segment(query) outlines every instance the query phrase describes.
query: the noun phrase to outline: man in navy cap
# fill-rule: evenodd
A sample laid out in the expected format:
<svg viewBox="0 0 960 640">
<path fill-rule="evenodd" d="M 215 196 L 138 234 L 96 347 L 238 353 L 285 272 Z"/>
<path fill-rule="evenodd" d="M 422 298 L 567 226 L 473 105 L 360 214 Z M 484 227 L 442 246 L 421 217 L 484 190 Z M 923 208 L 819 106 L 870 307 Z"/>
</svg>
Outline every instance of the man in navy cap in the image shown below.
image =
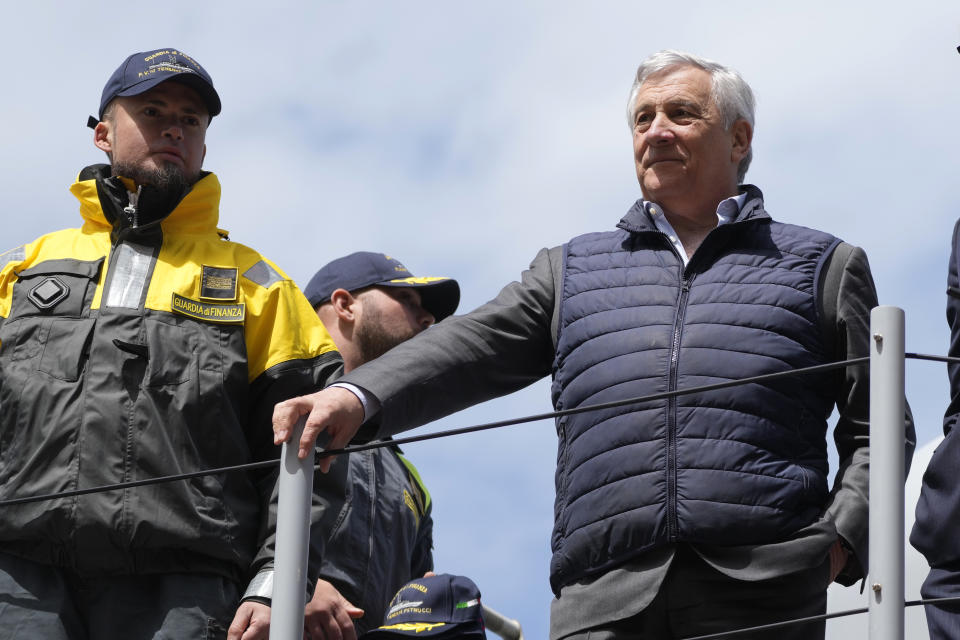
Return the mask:
<svg viewBox="0 0 960 640">
<path fill-rule="evenodd" d="M 276 471 L 221 473 L 133 488 L 125 483 L 274 459 L 269 417 L 276 401 L 321 386 L 342 362 L 330 337 L 294 283 L 258 252 L 231 241 L 217 228 L 220 187 L 215 175 L 202 170 L 206 129 L 222 106 L 210 76 L 193 58 L 176 49 L 166 48 L 130 55 L 105 84 L 97 117 L 89 119 L 96 147 L 106 153 L 111 163 L 85 167 L 70 189 L 79 200 L 83 227 L 55 232 L 0 255 L 0 543 L 0 637 L 75 640 L 125 638 L 223 638 L 259 549 L 270 542 L 269 507 Z M 3 505 L 6 500 L 53 495 L 57 498 Z"/>
<path fill-rule="evenodd" d="M 454 313 L 459 302 L 459 285 L 455 280 L 445 277 L 416 277 L 399 261 L 385 254 L 369 252 L 357 252 L 330 262 L 317 272 L 306 287 L 305 293 L 334 339 L 344 359 L 345 373 L 378 356 Z"/>
<path fill-rule="evenodd" d="M 314 556 L 310 562 L 322 562 L 313 596 L 306 608 L 305 627 L 311 638 L 337 638 L 353 640 L 360 634 L 377 626 L 383 620 L 392 596 L 407 582 L 433 569 L 431 499 L 414 465 L 402 456 L 399 448 L 395 446 L 338 456 L 328 475 L 320 474 L 314 484 L 315 504 L 322 515 L 312 529 Z M 356 252 L 328 263 L 315 274 L 304 291 L 343 356 L 345 373 L 357 368 L 454 313 L 461 297 L 457 281 L 444 277 L 415 277 L 399 260 L 381 253 Z M 271 596 L 272 568 L 262 568 L 252 583 L 231 629 L 231 638 L 238 637 L 251 626 L 247 620 L 257 611 L 261 620 L 270 615 L 265 606 Z M 265 628 L 255 637 L 267 637 Z"/>
</svg>

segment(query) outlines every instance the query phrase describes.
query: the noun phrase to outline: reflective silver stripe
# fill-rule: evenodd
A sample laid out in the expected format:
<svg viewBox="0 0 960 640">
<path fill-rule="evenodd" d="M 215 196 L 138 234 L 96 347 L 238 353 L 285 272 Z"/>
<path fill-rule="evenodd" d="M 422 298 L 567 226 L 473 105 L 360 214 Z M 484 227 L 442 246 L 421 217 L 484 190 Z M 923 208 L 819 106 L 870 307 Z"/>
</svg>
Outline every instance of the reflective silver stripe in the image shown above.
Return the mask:
<svg viewBox="0 0 960 640">
<path fill-rule="evenodd" d="M 119 307 L 137 309 L 140 304 L 153 258 L 152 250 L 142 247 L 137 247 L 126 244 L 120 244 L 116 250 L 116 254 L 112 259 L 112 274 L 109 290 L 106 296 L 106 307 Z"/>
<path fill-rule="evenodd" d="M 272 599 L 273 583 L 274 573 L 272 569 L 262 569 L 252 579 L 242 597 L 244 599 L 251 597 L 259 597 L 268 599 Z"/>
<path fill-rule="evenodd" d="M 265 261 L 261 260 L 248 269 L 243 275 L 247 279 L 267 289 L 274 284 L 285 279 Z"/>
<path fill-rule="evenodd" d="M 14 249 L 8 251 L 0 255 L 0 270 L 8 263 L 16 261 L 23 261 L 25 258 L 25 250 L 23 245 Z"/>
</svg>

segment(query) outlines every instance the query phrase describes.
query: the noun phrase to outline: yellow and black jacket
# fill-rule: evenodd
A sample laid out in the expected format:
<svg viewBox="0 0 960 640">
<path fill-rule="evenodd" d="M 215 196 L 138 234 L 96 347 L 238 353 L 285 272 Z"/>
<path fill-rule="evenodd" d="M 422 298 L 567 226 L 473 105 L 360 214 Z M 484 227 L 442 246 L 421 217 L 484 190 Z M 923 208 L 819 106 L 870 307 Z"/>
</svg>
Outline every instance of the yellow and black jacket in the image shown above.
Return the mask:
<svg viewBox="0 0 960 640">
<path fill-rule="evenodd" d="M 70 189 L 81 203 L 82 228 L 57 231 L 0 256 L 0 500 L 47 494 L 246 463 L 276 457 L 270 419 L 275 402 L 320 387 L 341 362 L 331 339 L 294 283 L 253 249 L 229 241 L 217 227 L 220 186 L 214 174 L 207 174 L 184 195 L 165 196 L 148 186 L 128 195 L 129 181 L 111 177 L 106 164 L 85 168 Z M 212 572 L 242 581 L 269 533 L 265 524 L 274 472 L 236 472 L 0 508 L 0 551 L 94 575 L 171 572 Z"/>
</svg>

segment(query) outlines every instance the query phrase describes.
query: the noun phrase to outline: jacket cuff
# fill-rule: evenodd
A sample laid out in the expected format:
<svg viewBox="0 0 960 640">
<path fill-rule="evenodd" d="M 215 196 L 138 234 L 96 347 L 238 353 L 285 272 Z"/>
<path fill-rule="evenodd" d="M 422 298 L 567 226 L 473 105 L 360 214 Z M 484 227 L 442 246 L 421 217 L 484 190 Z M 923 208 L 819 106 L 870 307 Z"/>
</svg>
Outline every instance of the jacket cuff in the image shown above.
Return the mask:
<svg viewBox="0 0 960 640">
<path fill-rule="evenodd" d="M 850 586 L 856 582 L 865 578 L 865 572 L 854 547 L 841 535 L 838 535 L 838 539 L 841 545 L 848 553 L 847 562 L 836 577 L 834 581 L 843 586 Z"/>
<path fill-rule="evenodd" d="M 268 605 L 271 604 L 273 588 L 274 572 L 272 568 L 267 569 L 261 569 L 252 579 L 242 597 L 240 602 L 252 600 Z"/>
</svg>

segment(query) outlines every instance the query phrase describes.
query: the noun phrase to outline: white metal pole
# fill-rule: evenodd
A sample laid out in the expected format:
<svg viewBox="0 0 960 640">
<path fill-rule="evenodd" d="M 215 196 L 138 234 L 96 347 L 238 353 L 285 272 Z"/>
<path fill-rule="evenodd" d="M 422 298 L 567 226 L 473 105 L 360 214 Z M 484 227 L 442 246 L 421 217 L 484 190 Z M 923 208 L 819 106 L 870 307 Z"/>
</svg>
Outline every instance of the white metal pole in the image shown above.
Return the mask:
<svg viewBox="0 0 960 640">
<path fill-rule="evenodd" d="M 878 306 L 871 311 L 870 395 L 869 546 L 869 640 L 904 640 L 904 486 L 905 346 L 904 313 L 902 309 L 890 306 Z"/>
<path fill-rule="evenodd" d="M 296 425 L 288 442 L 283 444 L 281 456 L 274 575 L 274 585 L 271 611 L 270 640 L 301 640 L 303 635 L 306 594 L 306 577 L 309 543 L 310 512 L 314 471 L 314 458 L 308 455 L 304 461 L 298 458 L 298 443 L 306 421 L 305 415 Z"/>
<path fill-rule="evenodd" d="M 506 640 L 524 640 L 521 625 L 517 620 L 511 619 L 483 604 L 483 614 L 485 627 Z"/>
</svg>

